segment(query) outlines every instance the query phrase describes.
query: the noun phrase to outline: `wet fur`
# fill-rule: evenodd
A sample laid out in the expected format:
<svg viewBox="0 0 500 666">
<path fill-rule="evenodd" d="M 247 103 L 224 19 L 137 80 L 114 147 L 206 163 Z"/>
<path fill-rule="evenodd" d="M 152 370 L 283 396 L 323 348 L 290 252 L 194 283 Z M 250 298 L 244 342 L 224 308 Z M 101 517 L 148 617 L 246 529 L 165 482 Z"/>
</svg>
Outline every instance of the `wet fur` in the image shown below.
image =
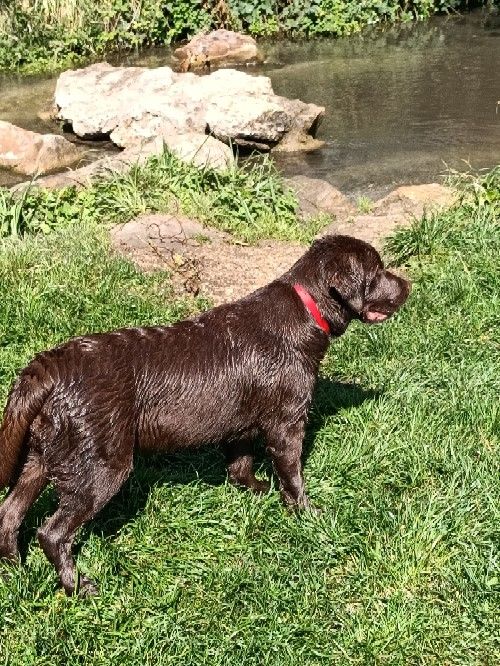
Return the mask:
<svg viewBox="0 0 500 666">
<path fill-rule="evenodd" d="M 55 567 L 66 592 L 95 593 L 95 584 L 84 576 L 78 577 L 70 550 L 77 529 L 95 516 L 119 489 L 132 470 L 134 449 L 166 452 L 221 442 L 225 447 L 229 480 L 258 492 L 268 491 L 269 484 L 254 477 L 252 438 L 263 434 L 286 506 L 308 508 L 301 467 L 302 440 L 318 370 L 330 338 L 320 329 L 292 287 L 299 282 L 314 298 L 334 337 L 342 335 L 353 318 L 368 322 L 390 316 L 407 298 L 410 283 L 384 269 L 378 253 L 364 242 L 346 236 L 329 236 L 315 242 L 302 258 L 283 276 L 239 301 L 217 307 L 194 318 L 170 326 L 131 328 L 74 338 L 56 348 L 41 353 L 21 372 L 9 395 L 0 432 L 0 487 L 10 485 L 10 491 L 0 509 L 0 557 L 18 559 L 18 530 L 31 504 L 49 482 L 54 485 L 60 505 L 37 532 L 41 547 Z"/>
</svg>

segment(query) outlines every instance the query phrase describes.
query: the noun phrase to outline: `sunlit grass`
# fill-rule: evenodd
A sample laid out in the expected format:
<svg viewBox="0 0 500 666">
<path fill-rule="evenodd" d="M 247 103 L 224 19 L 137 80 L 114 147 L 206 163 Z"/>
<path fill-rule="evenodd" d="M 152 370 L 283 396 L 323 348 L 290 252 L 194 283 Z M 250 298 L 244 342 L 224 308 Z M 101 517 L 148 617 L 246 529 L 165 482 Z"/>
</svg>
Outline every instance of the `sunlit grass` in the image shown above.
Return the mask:
<svg viewBox="0 0 500 666">
<path fill-rule="evenodd" d="M 113 174 L 96 182 L 87 189 L 66 188 L 61 190 L 44 190 L 33 187 L 21 195 L 0 189 L 0 236 L 19 235 L 40 231 L 47 231 L 56 227 L 91 222 L 114 224 L 126 221 L 144 212 L 180 212 L 194 217 L 202 222 L 232 234 L 236 238 L 250 243 L 266 237 L 303 242 L 310 241 L 326 221 L 321 216 L 304 224 L 297 219 L 298 204 L 295 194 L 286 187 L 270 161 L 266 159 L 250 164 L 234 165 L 224 171 L 207 168 L 201 169 L 181 161 L 168 151 L 152 158 L 144 165 L 135 165 L 127 173 Z"/>
<path fill-rule="evenodd" d="M 288 514 L 274 492 L 260 498 L 227 485 L 222 455 L 213 449 L 170 457 L 137 458 L 135 472 L 121 493 L 79 537 L 78 566 L 101 582 L 101 595 L 91 601 L 65 597 L 57 588 L 56 575 L 32 537 L 36 527 L 55 504 L 50 489 L 31 512 L 21 538 L 27 557 L 23 568 L 0 567 L 0 662 L 12 666 L 84 664 L 283 665 L 421 664 L 496 665 L 500 651 L 500 414 L 498 398 L 500 391 L 500 238 L 498 212 L 491 202 L 470 201 L 452 211 L 399 232 L 389 244 L 393 262 L 405 265 L 415 283 L 410 300 L 392 321 L 380 326 L 353 325 L 345 336 L 334 342 L 324 363 L 306 439 L 305 476 L 310 496 L 324 510 L 320 516 Z M 144 278 L 125 262 L 110 256 L 105 234 L 93 223 L 42 236 L 5 241 L 0 254 L 0 396 L 3 402 L 12 377 L 36 350 L 48 347 L 74 333 L 137 323 L 169 322 L 187 314 L 186 305 L 172 302 L 167 278 L 161 274 Z M 259 474 L 267 474 L 270 466 L 260 457 Z"/>
</svg>

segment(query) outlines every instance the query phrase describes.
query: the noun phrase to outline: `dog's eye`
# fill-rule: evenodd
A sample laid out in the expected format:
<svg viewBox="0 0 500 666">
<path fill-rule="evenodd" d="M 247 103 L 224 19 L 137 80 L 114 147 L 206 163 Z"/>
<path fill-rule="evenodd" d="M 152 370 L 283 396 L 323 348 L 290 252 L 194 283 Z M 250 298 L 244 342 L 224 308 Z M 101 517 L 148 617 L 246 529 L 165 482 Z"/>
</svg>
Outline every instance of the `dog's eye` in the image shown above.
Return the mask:
<svg viewBox="0 0 500 666">
<path fill-rule="evenodd" d="M 374 289 L 378 280 L 378 270 L 371 279 L 366 281 L 365 290 L 365 297 L 369 297 L 368 296 Z"/>
</svg>

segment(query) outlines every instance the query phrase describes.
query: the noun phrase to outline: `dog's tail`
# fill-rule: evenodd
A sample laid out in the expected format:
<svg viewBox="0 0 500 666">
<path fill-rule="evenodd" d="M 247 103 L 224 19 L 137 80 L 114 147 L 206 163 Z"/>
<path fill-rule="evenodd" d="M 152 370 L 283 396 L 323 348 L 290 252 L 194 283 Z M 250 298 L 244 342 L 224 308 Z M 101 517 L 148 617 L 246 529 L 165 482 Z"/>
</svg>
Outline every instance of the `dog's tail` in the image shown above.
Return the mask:
<svg viewBox="0 0 500 666">
<path fill-rule="evenodd" d="M 12 387 L 4 412 L 3 421 L 0 427 L 0 489 L 10 484 L 22 451 L 30 425 L 39 412 L 53 387 L 53 380 L 41 365 L 35 360 L 24 369 Z"/>
</svg>

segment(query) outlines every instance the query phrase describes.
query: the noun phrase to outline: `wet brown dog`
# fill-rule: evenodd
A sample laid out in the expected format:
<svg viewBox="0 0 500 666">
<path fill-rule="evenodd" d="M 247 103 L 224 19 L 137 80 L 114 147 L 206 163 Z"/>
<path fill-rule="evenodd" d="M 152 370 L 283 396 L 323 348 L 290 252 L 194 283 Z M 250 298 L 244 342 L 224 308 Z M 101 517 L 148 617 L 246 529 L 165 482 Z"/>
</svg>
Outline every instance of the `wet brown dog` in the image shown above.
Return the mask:
<svg viewBox="0 0 500 666">
<path fill-rule="evenodd" d="M 384 321 L 404 303 L 411 287 L 407 281 L 384 269 L 378 253 L 368 244 L 347 236 L 329 236 L 317 241 L 291 269 L 280 278 L 237 302 L 217 307 L 197 317 L 166 327 L 133 328 L 74 338 L 52 350 L 40 353 L 21 373 L 10 392 L 0 432 L 0 488 L 9 485 L 11 490 L 0 509 L 0 557 L 18 559 L 17 532 L 28 510 L 47 483 L 53 483 L 59 498 L 59 507 L 37 532 L 41 547 L 58 572 L 62 585 L 69 595 L 78 588 L 82 594 L 96 592 L 94 583 L 82 575 L 79 580 L 70 551 L 76 530 L 94 516 L 120 488 L 132 469 L 134 448 L 147 451 L 168 451 L 223 441 L 225 446 L 229 480 L 258 492 L 265 492 L 270 485 L 254 477 L 252 438 L 262 433 L 280 485 L 281 497 L 287 506 L 308 508 L 301 467 L 302 440 L 319 364 L 327 349 L 330 337 L 342 335 L 353 318 L 367 323 Z"/>
</svg>

